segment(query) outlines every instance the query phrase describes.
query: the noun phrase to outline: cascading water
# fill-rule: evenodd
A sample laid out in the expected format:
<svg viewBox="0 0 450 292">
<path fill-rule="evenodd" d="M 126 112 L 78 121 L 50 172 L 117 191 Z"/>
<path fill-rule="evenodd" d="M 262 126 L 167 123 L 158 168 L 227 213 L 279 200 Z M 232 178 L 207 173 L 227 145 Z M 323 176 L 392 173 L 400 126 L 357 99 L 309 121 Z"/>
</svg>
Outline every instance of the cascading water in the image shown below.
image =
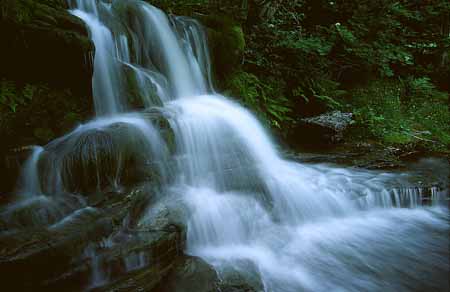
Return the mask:
<svg viewBox="0 0 450 292">
<path fill-rule="evenodd" d="M 400 185 L 408 180 L 399 175 L 318 165 L 304 165 L 282 159 L 262 126 L 247 110 L 215 92 L 212 86 L 208 50 L 203 29 L 196 21 L 183 17 L 168 17 L 159 9 L 140 1 L 116 1 L 71 0 L 72 13 L 82 19 L 88 27 L 95 46 L 93 89 L 97 119 L 50 143 L 42 149 L 37 148 L 26 167 L 25 176 L 30 178 L 25 187 L 26 193 L 51 194 L 92 191 L 86 187 L 70 185 L 71 181 L 80 181 L 96 185 L 96 191 L 101 192 L 106 184 L 118 189 L 123 181 L 122 172 L 137 165 L 126 165 L 128 155 L 143 168 L 156 168 L 161 185 L 176 192 L 185 202 L 190 214 L 187 220 L 187 253 L 201 257 L 213 265 L 222 277 L 236 272 L 265 291 L 421 291 L 429 289 L 444 290 L 448 287 L 448 210 L 440 206 L 420 207 L 420 194 L 402 191 Z M 158 106 L 168 120 L 175 136 L 175 148 L 171 154 L 159 130 L 142 113 L 125 113 L 135 105 L 137 99 L 140 107 Z M 127 259 L 129 270 L 145 265 L 145 257 Z M 39 172 L 47 179 L 38 183 Z M 86 255 L 98 259 L 91 249 Z M 433 191 L 433 198 L 442 197 Z"/>
</svg>

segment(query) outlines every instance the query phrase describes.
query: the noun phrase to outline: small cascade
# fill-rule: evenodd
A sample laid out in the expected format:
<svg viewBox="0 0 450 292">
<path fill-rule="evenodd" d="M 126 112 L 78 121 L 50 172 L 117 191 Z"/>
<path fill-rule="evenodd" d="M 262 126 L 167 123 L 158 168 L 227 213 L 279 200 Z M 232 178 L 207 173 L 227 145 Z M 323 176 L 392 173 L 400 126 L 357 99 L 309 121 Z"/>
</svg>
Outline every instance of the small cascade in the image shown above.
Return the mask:
<svg viewBox="0 0 450 292">
<path fill-rule="evenodd" d="M 108 270 L 104 269 L 101 255 L 98 254 L 97 247 L 95 244 L 91 244 L 85 249 L 84 254 L 85 258 L 90 260 L 91 275 L 90 282 L 88 286 L 88 290 L 98 287 L 100 287 L 108 283 L 110 278 Z"/>
<path fill-rule="evenodd" d="M 125 266 L 126 271 L 128 272 L 143 268 L 148 265 L 148 261 L 146 253 L 143 251 L 139 251 L 141 252 L 134 253 L 129 255 L 124 258 Z"/>
<path fill-rule="evenodd" d="M 430 196 L 429 197 L 431 200 L 431 205 L 434 206 L 448 206 L 449 199 L 450 195 L 450 190 L 448 189 L 441 188 L 436 186 L 432 186 L 434 187 L 429 188 L 429 192 Z"/>
<path fill-rule="evenodd" d="M 110 30 L 106 27 L 92 14 L 80 10 L 76 10 L 71 13 L 83 20 L 89 28 L 92 40 L 95 44 L 96 56 L 94 59 L 93 87 L 94 103 L 97 116 L 98 115 L 109 115 L 121 112 L 123 108 L 123 102 L 121 102 L 120 97 L 123 93 L 121 86 L 122 79 L 120 75 L 119 64 L 112 54 L 111 49 L 114 45 L 113 35 Z"/>
<path fill-rule="evenodd" d="M 443 206 L 449 195 L 449 191 L 438 186 L 422 187 L 410 186 L 412 187 L 402 186 L 384 190 L 380 193 L 368 193 L 367 195 L 357 199 L 358 203 L 362 206 L 372 205 L 386 208 L 390 208 L 394 207 L 399 208 L 417 208 L 423 206 Z M 408 185 L 406 181 L 404 185 Z"/>
<path fill-rule="evenodd" d="M 38 167 L 38 163 L 42 153 L 44 152 L 44 148 L 39 146 L 34 146 L 31 155 L 25 163 L 22 172 L 19 185 L 20 189 L 18 192 L 22 195 L 26 197 L 37 196 L 42 194 L 40 183 Z"/>
</svg>

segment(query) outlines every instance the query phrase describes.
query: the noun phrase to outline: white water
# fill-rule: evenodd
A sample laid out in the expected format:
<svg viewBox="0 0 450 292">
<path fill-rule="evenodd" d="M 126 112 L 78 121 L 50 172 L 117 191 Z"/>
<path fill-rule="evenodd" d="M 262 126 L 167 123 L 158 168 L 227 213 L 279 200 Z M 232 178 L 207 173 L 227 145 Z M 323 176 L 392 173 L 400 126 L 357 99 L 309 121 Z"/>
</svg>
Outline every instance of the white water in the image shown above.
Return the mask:
<svg viewBox="0 0 450 292">
<path fill-rule="evenodd" d="M 89 28 L 92 39 L 95 44 L 95 51 L 93 81 L 93 93 L 95 97 L 94 101 L 96 113 L 98 115 L 104 115 L 115 114 L 122 110 L 122 106 L 120 96 L 123 92 L 120 86 L 121 79 L 119 75 L 119 64 L 113 55 L 114 51 L 112 49 L 114 45 L 113 36 L 110 30 L 91 14 L 80 10 L 76 10 L 72 13 L 83 20 Z"/>
<path fill-rule="evenodd" d="M 31 154 L 27 161 L 25 162 L 21 176 L 20 183 L 20 194 L 28 197 L 37 195 L 41 195 L 42 193 L 39 180 L 38 163 L 41 155 L 45 148 L 36 145 L 33 149 Z"/>
<path fill-rule="evenodd" d="M 162 165 L 160 172 L 164 184 L 170 184 L 185 201 L 191 215 L 187 222 L 187 253 L 205 258 L 224 278 L 238 272 L 249 281 L 258 283 L 266 291 L 419 291 L 425 289 L 446 290 L 447 286 L 448 256 L 448 210 L 439 206 L 421 207 L 420 194 L 395 189 L 394 181 L 407 182 L 401 175 L 340 168 L 323 165 L 304 165 L 282 159 L 269 135 L 253 115 L 236 103 L 214 92 L 211 83 L 208 50 L 201 27 L 195 21 L 185 18 L 169 18 L 159 9 L 139 1 L 114 1 L 110 4 L 92 0 L 77 0 L 71 12 L 84 20 L 90 31 L 96 50 L 94 65 L 93 91 L 97 115 L 106 117 L 97 119 L 50 143 L 46 149 L 63 145 L 66 150 L 83 134 L 91 130 L 102 130 L 116 123 L 125 123 L 138 130 L 145 142 L 141 152 L 148 153 L 148 161 L 158 157 Z M 155 127 L 138 114 L 125 114 L 124 110 L 132 106 L 121 96 L 131 96 L 137 90 L 144 106 L 159 105 L 169 114 L 169 121 L 175 135 L 174 171 L 166 167 L 169 159 L 167 147 Z M 51 194 L 64 191 L 61 181 L 61 164 L 57 161 L 47 184 Z M 131 270 L 141 266 L 142 259 L 129 258 L 126 267 Z M 126 82 L 126 68 L 131 69 L 137 82 L 132 86 Z M 93 277 L 96 286 L 105 279 L 94 272 Z M 156 102 L 149 93 L 152 87 L 159 98 Z M 110 179 L 119 186 L 118 176 Z"/>
</svg>

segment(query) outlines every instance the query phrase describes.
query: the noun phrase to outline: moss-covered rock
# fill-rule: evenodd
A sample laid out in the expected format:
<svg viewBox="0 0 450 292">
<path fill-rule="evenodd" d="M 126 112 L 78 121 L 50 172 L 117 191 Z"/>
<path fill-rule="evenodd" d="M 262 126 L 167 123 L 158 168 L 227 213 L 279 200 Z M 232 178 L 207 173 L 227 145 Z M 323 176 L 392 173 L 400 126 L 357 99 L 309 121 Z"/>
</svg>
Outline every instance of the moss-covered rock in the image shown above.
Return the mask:
<svg viewBox="0 0 450 292">
<path fill-rule="evenodd" d="M 150 143 L 138 128 L 126 123 L 119 122 L 104 127 L 77 131 L 76 130 L 59 140 L 54 141 L 46 146 L 39 162 L 42 190 L 46 193 L 62 192 L 66 191 L 89 195 L 110 190 L 117 190 L 119 186 L 131 186 L 143 180 L 150 181 L 157 183 L 160 177 L 159 168 L 152 166 L 154 162 L 162 157 L 148 157 L 152 153 Z M 61 189 L 54 189 L 60 179 L 62 184 Z"/>
<path fill-rule="evenodd" d="M 23 82 L 45 82 L 56 88 L 70 88 L 75 91 L 83 93 L 90 93 L 91 66 L 88 60 L 93 51 L 93 46 L 90 40 L 86 29 L 82 21 L 69 13 L 66 9 L 66 2 L 62 0 L 42 0 L 38 1 L 22 0 L 6 0 L 1 3 L 2 15 L 0 29 L 2 40 L 0 59 L 2 65 L 0 69 L 0 77 Z"/>
<path fill-rule="evenodd" d="M 214 15 L 214 16 L 199 17 L 202 24 L 206 26 L 213 67 L 216 76 L 219 80 L 220 83 L 229 78 L 232 73 L 238 70 L 241 66 L 243 59 L 245 47 L 245 38 L 243 30 L 240 24 L 226 17 Z"/>
</svg>

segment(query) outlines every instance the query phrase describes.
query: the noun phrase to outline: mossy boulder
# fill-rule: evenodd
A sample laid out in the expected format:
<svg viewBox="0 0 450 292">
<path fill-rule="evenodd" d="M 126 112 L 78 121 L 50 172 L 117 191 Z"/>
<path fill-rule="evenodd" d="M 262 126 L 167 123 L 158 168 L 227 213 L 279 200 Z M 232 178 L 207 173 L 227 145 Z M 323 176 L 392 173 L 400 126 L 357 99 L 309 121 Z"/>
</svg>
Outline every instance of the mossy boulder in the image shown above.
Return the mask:
<svg viewBox="0 0 450 292">
<path fill-rule="evenodd" d="M 121 186 L 130 186 L 144 180 L 157 182 L 159 177 L 159 171 L 152 165 L 153 159 L 160 159 L 151 156 L 151 142 L 147 140 L 139 129 L 128 123 L 118 122 L 105 127 L 75 131 L 60 140 L 56 140 L 45 147 L 45 150 L 39 163 L 42 189 L 45 193 L 66 192 L 73 192 L 87 194 L 92 194 L 98 192 L 112 191 Z M 63 186 L 57 186 L 60 178 Z"/>
<path fill-rule="evenodd" d="M 226 17 L 212 16 L 200 16 L 199 19 L 202 24 L 206 26 L 208 39 L 214 72 L 220 83 L 227 79 L 229 76 L 240 68 L 243 61 L 245 46 L 245 38 L 243 30 L 240 24 Z"/>
<path fill-rule="evenodd" d="M 2 35 L 3 43 L 0 56 L 2 65 L 0 69 L 0 76 L 13 80 L 51 83 L 52 87 L 63 88 L 69 88 L 83 93 L 90 92 L 90 82 L 92 69 L 89 61 L 89 56 L 93 51 L 93 46 L 88 36 L 87 30 L 82 21 L 68 12 L 65 1 L 56 0 L 52 1 L 46 0 L 37 1 L 21 0 L 6 0 L 1 4 L 2 12 L 0 31 Z"/>
</svg>

